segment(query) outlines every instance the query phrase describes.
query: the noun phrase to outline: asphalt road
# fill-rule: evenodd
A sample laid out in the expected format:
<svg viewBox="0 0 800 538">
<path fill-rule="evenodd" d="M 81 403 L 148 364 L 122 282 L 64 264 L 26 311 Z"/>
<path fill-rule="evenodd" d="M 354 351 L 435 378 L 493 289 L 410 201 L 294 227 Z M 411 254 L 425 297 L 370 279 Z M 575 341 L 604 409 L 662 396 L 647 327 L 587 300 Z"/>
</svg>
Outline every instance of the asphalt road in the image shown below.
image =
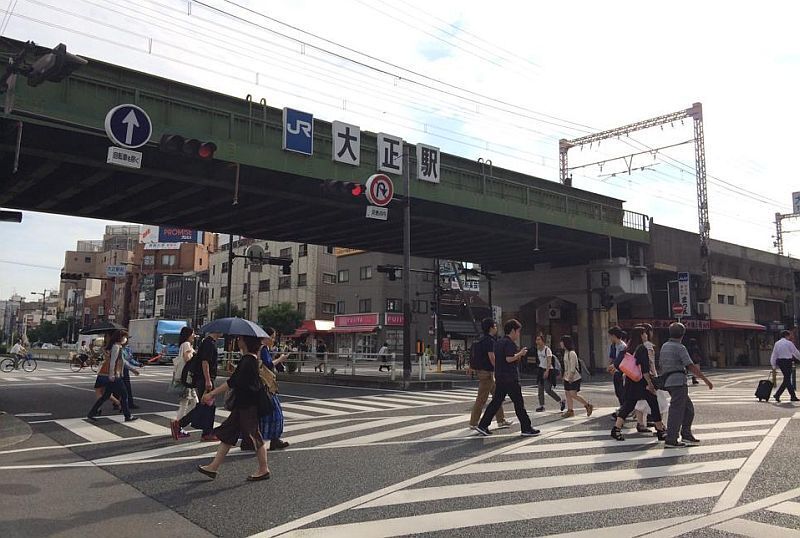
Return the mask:
<svg viewBox="0 0 800 538">
<path fill-rule="evenodd" d="M 701 447 L 667 450 L 650 436 L 631 432 L 623 443 L 608 436 L 614 399 L 609 383 L 587 383 L 584 391 L 598 408 L 590 419 L 581 408 L 573 419 L 561 419 L 556 404 L 549 399 L 545 413 L 536 413 L 535 389 L 526 389 L 527 408 L 543 435 L 521 439 L 511 403 L 504 407 L 514 426 L 483 439 L 466 428 L 475 386 L 467 381 L 448 391 L 405 392 L 282 383 L 289 449 L 269 453 L 270 481 L 246 484 L 245 477 L 257 468 L 252 454 L 233 449 L 215 482 L 194 471 L 197 464 L 209 462 L 216 444 L 200 442 L 198 433 L 176 443 L 169 436 L 168 424 L 178 405 L 166 390 L 170 369 L 152 366 L 133 382 L 140 420 L 126 425 L 119 415 L 104 415 L 96 424 L 83 420 L 92 402 L 94 373 L 70 373 L 66 365 L 41 363 L 37 372 L 0 374 L 0 409 L 26 422 L 33 433 L 27 440 L 0 448 L 0 537 L 83 536 L 99 532 L 116 536 L 396 536 L 405 535 L 434 536 L 610 536 L 800 536 L 800 490 L 797 486 L 800 415 L 791 403 L 755 403 L 752 391 L 762 372 L 743 370 L 714 372 L 715 390 L 699 386 L 690 388 L 697 410 L 695 434 L 702 442 Z"/>
</svg>

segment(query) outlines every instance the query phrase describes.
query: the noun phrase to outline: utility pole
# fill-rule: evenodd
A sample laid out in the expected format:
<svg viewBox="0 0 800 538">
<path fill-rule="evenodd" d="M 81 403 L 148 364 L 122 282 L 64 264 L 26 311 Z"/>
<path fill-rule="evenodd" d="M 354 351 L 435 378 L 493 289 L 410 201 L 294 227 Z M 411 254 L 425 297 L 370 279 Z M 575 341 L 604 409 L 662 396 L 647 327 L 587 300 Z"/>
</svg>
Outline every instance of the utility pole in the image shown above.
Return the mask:
<svg viewBox="0 0 800 538">
<path fill-rule="evenodd" d="M 411 227 L 410 162 L 408 149 L 405 149 L 403 158 L 404 204 L 403 257 L 404 261 L 403 274 L 403 303 L 404 319 L 403 342 L 403 372 L 404 380 L 410 380 L 412 367 L 411 360 L 411 292 L 410 288 L 411 268 Z"/>
<path fill-rule="evenodd" d="M 226 306 L 226 316 L 231 317 L 232 276 L 233 270 L 232 266 L 234 258 L 233 247 L 233 234 L 229 234 L 228 249 L 228 262 L 227 283 Z"/>
</svg>

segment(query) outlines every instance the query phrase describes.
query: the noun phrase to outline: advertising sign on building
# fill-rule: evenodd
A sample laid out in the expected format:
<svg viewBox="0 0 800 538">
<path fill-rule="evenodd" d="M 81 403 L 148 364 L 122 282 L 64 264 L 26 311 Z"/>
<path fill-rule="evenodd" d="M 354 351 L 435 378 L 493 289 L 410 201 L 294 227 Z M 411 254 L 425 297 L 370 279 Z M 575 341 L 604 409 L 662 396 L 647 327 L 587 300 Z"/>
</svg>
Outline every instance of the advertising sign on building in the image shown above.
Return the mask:
<svg viewBox="0 0 800 538">
<path fill-rule="evenodd" d="M 404 313 L 385 313 L 385 321 L 384 326 L 404 326 Z"/>
<path fill-rule="evenodd" d="M 165 243 L 174 243 L 199 242 L 199 240 L 201 233 L 189 228 L 175 227 L 158 227 L 158 242 Z"/>
<path fill-rule="evenodd" d="M 690 276 L 688 272 L 678 273 L 678 302 L 684 307 L 684 311 L 682 315 L 687 317 L 692 315 L 691 310 L 691 303 Z"/>
<path fill-rule="evenodd" d="M 127 267 L 124 265 L 110 265 L 106 267 L 106 276 L 111 278 L 118 277 L 126 277 Z"/>
<path fill-rule="evenodd" d="M 793 192 L 792 195 L 793 213 L 796 214 L 800 214 L 800 192 Z"/>
<path fill-rule="evenodd" d="M 302 111 L 288 108 L 283 108 L 283 149 L 289 151 L 295 152 L 307 155 L 313 155 L 313 115 Z"/>
<path fill-rule="evenodd" d="M 359 314 L 337 315 L 335 316 L 334 323 L 335 327 L 354 327 L 378 325 L 379 323 L 379 313 L 367 313 L 365 314 Z"/>
</svg>

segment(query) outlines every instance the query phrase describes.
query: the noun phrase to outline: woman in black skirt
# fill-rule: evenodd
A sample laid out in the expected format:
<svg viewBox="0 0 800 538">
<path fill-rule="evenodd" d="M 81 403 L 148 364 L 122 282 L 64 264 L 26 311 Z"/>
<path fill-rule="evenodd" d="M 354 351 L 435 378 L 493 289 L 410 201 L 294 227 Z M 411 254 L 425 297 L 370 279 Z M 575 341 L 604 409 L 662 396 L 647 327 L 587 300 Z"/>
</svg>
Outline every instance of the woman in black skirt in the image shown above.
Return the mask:
<svg viewBox="0 0 800 538">
<path fill-rule="evenodd" d="M 655 387 L 652 382 L 650 371 L 650 363 L 648 351 L 644 344 L 647 340 L 646 328 L 637 326 L 632 329 L 626 352 L 633 354 L 637 365 L 641 368 L 642 378 L 638 381 L 633 381 L 625 374 L 623 393 L 623 402 L 617 413 L 615 424 L 611 431 L 611 437 L 619 441 L 625 440 L 620 430 L 624 424 L 624 420 L 634 409 L 638 400 L 646 400 L 650 407 L 655 424 L 658 440 L 664 440 L 666 433 L 659 407 Z"/>
<path fill-rule="evenodd" d="M 238 336 L 238 344 L 242 356 L 234 372 L 226 382 L 203 396 L 203 404 L 209 405 L 216 395 L 233 388 L 235 395 L 233 409 L 227 419 L 218 427 L 214 429 L 214 433 L 221 441 L 214 459 L 210 464 L 197 466 L 198 471 L 211 478 L 216 478 L 218 470 L 231 447 L 235 445 L 239 437 L 248 438 L 256 450 L 258 465 L 256 473 L 247 477 L 247 481 L 258 481 L 268 479 L 270 475 L 265 444 L 260 433 L 257 399 L 258 391 L 263 390 L 258 371 L 259 365 L 258 353 L 262 345 L 260 338 L 252 336 Z"/>
</svg>

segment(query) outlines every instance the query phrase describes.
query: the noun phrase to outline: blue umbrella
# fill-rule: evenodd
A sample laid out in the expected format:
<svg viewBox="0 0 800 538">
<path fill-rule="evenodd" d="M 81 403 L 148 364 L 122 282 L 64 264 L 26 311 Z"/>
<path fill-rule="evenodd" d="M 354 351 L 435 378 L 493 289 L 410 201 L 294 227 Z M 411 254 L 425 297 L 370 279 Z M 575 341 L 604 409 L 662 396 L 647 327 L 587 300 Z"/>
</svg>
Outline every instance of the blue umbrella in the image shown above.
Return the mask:
<svg viewBox="0 0 800 538">
<path fill-rule="evenodd" d="M 227 318 L 220 318 L 212 321 L 201 327 L 200 332 L 205 334 L 212 333 L 221 333 L 225 335 L 244 336 L 251 336 L 263 338 L 269 335 L 259 326 L 255 323 L 248 320 L 236 317 L 229 317 Z"/>
</svg>

